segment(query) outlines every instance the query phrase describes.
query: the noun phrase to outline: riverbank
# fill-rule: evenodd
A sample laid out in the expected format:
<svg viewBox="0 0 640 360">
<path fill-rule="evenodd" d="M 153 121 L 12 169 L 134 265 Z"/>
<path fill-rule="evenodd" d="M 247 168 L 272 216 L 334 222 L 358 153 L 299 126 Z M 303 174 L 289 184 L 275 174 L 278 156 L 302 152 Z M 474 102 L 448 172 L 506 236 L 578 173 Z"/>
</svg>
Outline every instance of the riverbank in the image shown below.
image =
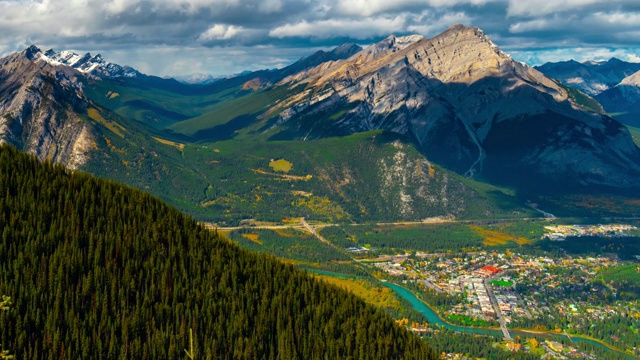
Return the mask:
<svg viewBox="0 0 640 360">
<path fill-rule="evenodd" d="M 440 317 L 438 313 L 430 307 L 427 303 L 420 299 L 411 291 L 399 285 L 388 282 L 383 282 L 384 285 L 392 289 L 400 296 L 411 304 L 414 308 L 425 316 L 430 323 L 454 331 L 476 334 L 497 336 L 502 337 L 503 333 L 499 328 L 479 328 L 459 326 L 450 324 Z M 518 335 L 522 336 L 531 335 L 535 335 L 556 340 L 567 337 L 573 342 L 581 342 L 602 348 L 606 351 L 611 351 L 616 353 L 629 359 L 637 359 L 633 355 L 620 349 L 616 348 L 597 339 L 579 335 L 566 335 L 562 333 L 548 332 L 520 329 L 509 329 L 513 336 Z"/>
</svg>

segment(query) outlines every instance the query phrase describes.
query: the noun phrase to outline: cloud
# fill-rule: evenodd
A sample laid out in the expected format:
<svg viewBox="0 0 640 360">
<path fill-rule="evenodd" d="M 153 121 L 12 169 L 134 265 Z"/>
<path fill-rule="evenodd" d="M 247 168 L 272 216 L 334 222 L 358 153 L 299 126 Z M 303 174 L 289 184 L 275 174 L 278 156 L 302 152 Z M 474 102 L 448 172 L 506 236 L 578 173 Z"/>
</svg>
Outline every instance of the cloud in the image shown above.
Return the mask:
<svg viewBox="0 0 640 360">
<path fill-rule="evenodd" d="M 203 41 L 220 40 L 225 40 L 230 39 L 235 37 L 239 34 L 244 31 L 244 28 L 239 26 L 219 24 L 215 24 L 199 36 L 199 40 Z"/>
<path fill-rule="evenodd" d="M 570 10 L 577 9 L 602 2 L 601 0 L 564 0 L 560 1 L 538 0 L 529 0 L 525 1 L 519 0 L 509 0 L 507 15 L 512 16 L 536 16 L 547 15 Z M 615 0 L 608 0 L 609 3 L 617 1 Z"/>
<path fill-rule="evenodd" d="M 269 32 L 270 36 L 278 38 L 293 37 L 308 37 L 324 39 L 334 37 L 349 37 L 360 40 L 385 35 L 404 30 L 406 21 L 406 17 L 399 16 L 394 18 L 386 18 L 384 17 L 374 18 L 335 20 L 323 20 L 311 22 L 303 21 L 291 24 L 285 24 L 275 28 Z"/>
<path fill-rule="evenodd" d="M 478 26 L 506 51 L 537 61 L 555 56 L 582 56 L 586 53 L 596 56 L 597 52 L 624 51 L 622 55 L 632 60 L 640 41 L 640 3 L 636 0 L 569 0 L 559 1 L 537 0 L 216 0 L 0 0 L 0 53 L 5 54 L 22 49 L 32 43 L 45 47 L 102 53 L 107 59 L 128 64 L 154 74 L 166 74 L 172 71 L 187 71 L 190 66 L 177 66 L 194 60 L 193 54 L 211 61 L 199 62 L 198 71 L 220 74 L 237 72 L 245 69 L 267 68 L 292 62 L 319 49 L 328 49 L 346 42 L 372 43 L 393 34 L 400 36 L 415 33 L 432 37 L 456 23 Z M 235 54 L 235 60 L 224 61 L 216 59 L 233 59 L 226 54 Z M 580 48 L 594 50 L 589 52 L 578 52 Z M 159 60 L 160 49 L 166 51 Z"/>
</svg>

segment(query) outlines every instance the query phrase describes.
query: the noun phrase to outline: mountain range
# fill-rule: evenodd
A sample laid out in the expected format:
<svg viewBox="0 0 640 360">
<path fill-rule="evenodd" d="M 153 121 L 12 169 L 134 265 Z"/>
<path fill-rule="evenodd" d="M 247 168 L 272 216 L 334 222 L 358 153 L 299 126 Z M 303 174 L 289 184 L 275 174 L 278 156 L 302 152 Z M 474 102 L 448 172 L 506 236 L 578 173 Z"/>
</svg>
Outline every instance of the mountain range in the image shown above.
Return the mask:
<svg viewBox="0 0 640 360">
<path fill-rule="evenodd" d="M 574 60 L 544 64 L 535 68 L 548 76 L 578 89 L 591 96 L 596 96 L 616 86 L 625 78 L 635 73 L 640 70 L 640 63 L 629 63 L 616 58 L 612 58 L 607 61 L 586 61 L 581 63 Z"/>
<path fill-rule="evenodd" d="M 421 36 L 390 37 L 365 48 L 349 43 L 327 52 L 321 50 L 285 68 L 247 73 L 206 84 L 193 85 L 142 74 L 133 69 L 110 63 L 99 56 L 40 50 L 34 46 L 0 60 L 0 139 L 40 157 L 146 189 L 197 217 L 222 223 L 257 217 L 277 221 L 287 216 L 305 216 L 326 220 L 420 219 L 435 216 L 472 217 L 529 216 L 522 197 L 545 193 L 584 192 L 594 194 L 607 191 L 637 197 L 640 172 L 640 153 L 626 127 L 605 114 L 601 106 L 590 96 L 513 59 L 478 28 L 456 25 L 430 40 Z"/>
<path fill-rule="evenodd" d="M 567 85 L 576 88 L 595 98 L 611 116 L 626 124 L 636 127 L 640 126 L 640 63 L 631 63 L 613 58 L 607 61 L 596 62 L 590 61 L 580 63 L 573 60 L 554 63 L 547 63 L 536 68 L 548 76 L 558 80 Z"/>
</svg>

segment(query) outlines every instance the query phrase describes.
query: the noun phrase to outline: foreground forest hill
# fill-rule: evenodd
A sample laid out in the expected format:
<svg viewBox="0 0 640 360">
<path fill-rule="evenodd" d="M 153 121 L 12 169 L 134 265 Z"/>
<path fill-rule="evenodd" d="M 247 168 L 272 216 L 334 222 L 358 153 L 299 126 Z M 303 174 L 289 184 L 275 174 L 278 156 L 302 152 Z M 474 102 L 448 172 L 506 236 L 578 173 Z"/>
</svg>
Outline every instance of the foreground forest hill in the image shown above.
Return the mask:
<svg viewBox="0 0 640 360">
<path fill-rule="evenodd" d="M 198 359 L 436 359 L 435 355 L 425 342 L 399 326 L 386 314 L 345 291 L 319 281 L 269 255 L 259 255 L 240 248 L 146 193 L 47 163 L 43 163 L 4 144 L 0 149 L 0 259 L 0 294 L 9 296 L 14 304 L 0 315 L 0 344 L 18 359 L 185 359 L 185 350 Z"/>
</svg>

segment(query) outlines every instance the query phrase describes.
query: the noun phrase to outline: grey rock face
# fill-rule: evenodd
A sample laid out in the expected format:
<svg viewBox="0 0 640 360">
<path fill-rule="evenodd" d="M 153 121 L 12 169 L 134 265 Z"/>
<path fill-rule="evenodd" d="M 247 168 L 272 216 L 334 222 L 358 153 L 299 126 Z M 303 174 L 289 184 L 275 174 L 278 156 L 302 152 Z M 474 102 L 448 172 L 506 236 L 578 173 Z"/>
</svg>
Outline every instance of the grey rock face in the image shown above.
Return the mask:
<svg viewBox="0 0 640 360">
<path fill-rule="evenodd" d="M 623 126 L 608 117 L 582 110 L 562 87 L 535 69 L 513 60 L 499 49 L 480 29 L 457 25 L 430 40 L 417 36 L 400 38 L 390 37 L 361 51 L 347 59 L 324 64 L 284 79 L 279 85 L 294 87 L 304 84 L 306 90 L 280 102 L 276 107 L 283 110 L 279 123 L 294 127 L 305 139 L 379 129 L 391 130 L 414 138 L 428 158 L 471 177 L 477 176 L 517 183 L 528 181 L 621 187 L 634 187 L 640 173 L 640 152 Z M 330 125 L 320 117 L 335 111 Z"/>
<path fill-rule="evenodd" d="M 21 149 L 34 154 L 41 160 L 47 159 L 74 169 L 85 163 L 94 143 L 90 125 L 78 115 L 87 113 L 88 101 L 82 92 L 76 71 L 68 67 L 59 67 L 40 60 L 33 60 L 33 55 L 36 49 L 29 48 L 21 53 L 11 55 L 0 60 L 0 142 L 7 142 Z"/>
</svg>

